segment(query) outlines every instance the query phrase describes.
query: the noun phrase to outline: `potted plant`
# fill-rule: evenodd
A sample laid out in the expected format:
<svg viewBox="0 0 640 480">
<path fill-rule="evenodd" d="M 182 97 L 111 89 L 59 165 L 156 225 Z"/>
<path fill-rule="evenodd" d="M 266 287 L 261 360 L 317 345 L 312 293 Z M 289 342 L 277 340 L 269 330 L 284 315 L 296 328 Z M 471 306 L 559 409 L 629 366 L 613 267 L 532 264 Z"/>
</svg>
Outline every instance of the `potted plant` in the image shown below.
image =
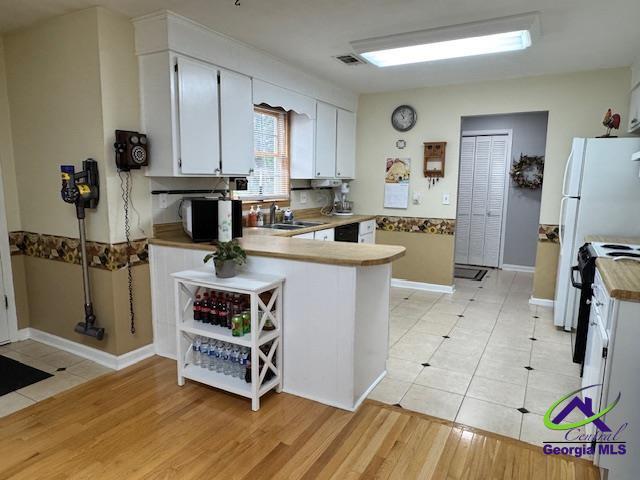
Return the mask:
<svg viewBox="0 0 640 480">
<path fill-rule="evenodd" d="M 237 266 L 246 263 L 246 252 L 240 246 L 236 240 L 233 240 L 228 242 L 218 242 L 216 251 L 205 256 L 203 260 L 205 264 L 213 258 L 215 266 L 215 273 L 217 277 L 224 278 L 229 278 L 235 276 L 237 273 Z"/>
</svg>

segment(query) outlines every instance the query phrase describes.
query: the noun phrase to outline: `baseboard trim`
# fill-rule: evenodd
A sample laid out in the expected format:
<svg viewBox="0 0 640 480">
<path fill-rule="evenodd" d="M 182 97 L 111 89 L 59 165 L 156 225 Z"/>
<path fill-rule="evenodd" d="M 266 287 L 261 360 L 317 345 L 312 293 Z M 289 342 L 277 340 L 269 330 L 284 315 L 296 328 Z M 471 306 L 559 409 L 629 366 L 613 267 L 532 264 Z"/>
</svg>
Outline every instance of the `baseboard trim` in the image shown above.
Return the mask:
<svg viewBox="0 0 640 480">
<path fill-rule="evenodd" d="M 24 339 L 29 338 L 68 352 L 115 370 L 120 370 L 141 361 L 154 355 L 155 351 L 154 345 L 150 344 L 118 356 L 84 345 L 75 342 L 34 328 L 27 328 L 28 336 Z"/>
<path fill-rule="evenodd" d="M 358 399 L 355 403 L 353 411 L 357 410 L 362 403 L 369 395 L 373 390 L 388 373 L 385 369 L 368 388 Z"/>
<path fill-rule="evenodd" d="M 531 297 L 529 300 L 529 304 L 538 306 L 549 307 L 553 308 L 555 303 L 554 300 L 546 299 Z"/>
<path fill-rule="evenodd" d="M 18 341 L 22 341 L 28 339 L 30 334 L 29 329 L 29 328 L 18 329 L 14 337 L 10 338 L 12 342 Z"/>
<path fill-rule="evenodd" d="M 528 273 L 534 273 L 535 271 L 535 267 L 531 266 L 526 266 L 510 264 L 503 264 L 501 268 L 506 271 L 510 271 Z"/>
<path fill-rule="evenodd" d="M 391 280 L 391 286 L 393 287 L 414 289 L 419 290 L 432 292 L 439 293 L 446 293 L 451 294 L 455 292 L 455 285 L 446 285 L 425 283 L 393 278 Z"/>
</svg>

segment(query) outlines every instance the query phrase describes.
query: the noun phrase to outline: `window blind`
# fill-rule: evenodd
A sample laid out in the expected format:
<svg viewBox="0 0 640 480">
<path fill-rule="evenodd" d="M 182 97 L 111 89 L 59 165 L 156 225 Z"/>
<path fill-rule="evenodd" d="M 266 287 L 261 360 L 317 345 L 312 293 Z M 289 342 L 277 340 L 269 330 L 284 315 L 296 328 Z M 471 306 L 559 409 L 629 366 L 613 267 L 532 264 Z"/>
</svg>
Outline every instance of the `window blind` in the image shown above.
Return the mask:
<svg viewBox="0 0 640 480">
<path fill-rule="evenodd" d="M 253 174 L 248 177 L 248 190 L 237 192 L 238 198 L 245 200 L 256 200 L 289 199 L 289 191 L 288 124 L 286 112 L 261 106 L 254 108 L 254 137 L 255 165 Z"/>
</svg>

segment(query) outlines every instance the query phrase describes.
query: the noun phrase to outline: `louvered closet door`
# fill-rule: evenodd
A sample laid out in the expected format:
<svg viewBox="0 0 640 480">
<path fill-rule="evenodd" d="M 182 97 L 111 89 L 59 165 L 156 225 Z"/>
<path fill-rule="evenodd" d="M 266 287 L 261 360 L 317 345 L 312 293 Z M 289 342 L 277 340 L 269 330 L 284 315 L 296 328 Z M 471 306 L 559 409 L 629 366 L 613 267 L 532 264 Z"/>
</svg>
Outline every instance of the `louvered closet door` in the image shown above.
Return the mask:
<svg viewBox="0 0 640 480">
<path fill-rule="evenodd" d="M 470 229 L 469 240 L 469 264 L 478 265 L 483 265 L 484 259 L 485 233 L 485 229 L 487 209 L 487 198 L 489 186 L 491 146 L 492 141 L 491 137 L 476 137 L 476 145 L 474 167 L 474 183 L 472 197 Z"/>
<path fill-rule="evenodd" d="M 461 144 L 461 153 L 459 175 L 459 185 L 455 245 L 455 262 L 461 264 L 469 264 L 469 241 L 472 198 L 474 177 L 474 164 L 476 137 L 463 137 Z"/>
<path fill-rule="evenodd" d="M 490 162 L 486 208 L 484 258 L 482 264 L 486 266 L 498 267 L 500 260 L 500 255 L 501 237 L 503 218 L 503 207 L 504 201 L 507 152 L 507 136 L 495 136 L 491 138 Z"/>
</svg>

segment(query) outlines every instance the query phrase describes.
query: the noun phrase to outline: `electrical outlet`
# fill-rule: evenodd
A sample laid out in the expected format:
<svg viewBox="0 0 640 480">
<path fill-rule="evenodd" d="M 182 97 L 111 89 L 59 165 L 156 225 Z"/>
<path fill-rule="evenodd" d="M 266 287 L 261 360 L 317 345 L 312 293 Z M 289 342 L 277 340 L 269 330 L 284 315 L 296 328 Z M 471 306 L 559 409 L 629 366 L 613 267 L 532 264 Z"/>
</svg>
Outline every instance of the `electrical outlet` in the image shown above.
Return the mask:
<svg viewBox="0 0 640 480">
<path fill-rule="evenodd" d="M 168 194 L 164 193 L 163 193 L 159 195 L 159 205 L 161 209 L 166 209 L 168 206 Z"/>
<path fill-rule="evenodd" d="M 300 193 L 299 200 L 301 204 L 306 204 L 308 201 L 308 193 L 305 191 L 301 191 Z"/>
<path fill-rule="evenodd" d="M 444 193 L 442 196 L 442 204 L 445 205 L 450 205 L 450 194 L 448 193 Z"/>
</svg>

